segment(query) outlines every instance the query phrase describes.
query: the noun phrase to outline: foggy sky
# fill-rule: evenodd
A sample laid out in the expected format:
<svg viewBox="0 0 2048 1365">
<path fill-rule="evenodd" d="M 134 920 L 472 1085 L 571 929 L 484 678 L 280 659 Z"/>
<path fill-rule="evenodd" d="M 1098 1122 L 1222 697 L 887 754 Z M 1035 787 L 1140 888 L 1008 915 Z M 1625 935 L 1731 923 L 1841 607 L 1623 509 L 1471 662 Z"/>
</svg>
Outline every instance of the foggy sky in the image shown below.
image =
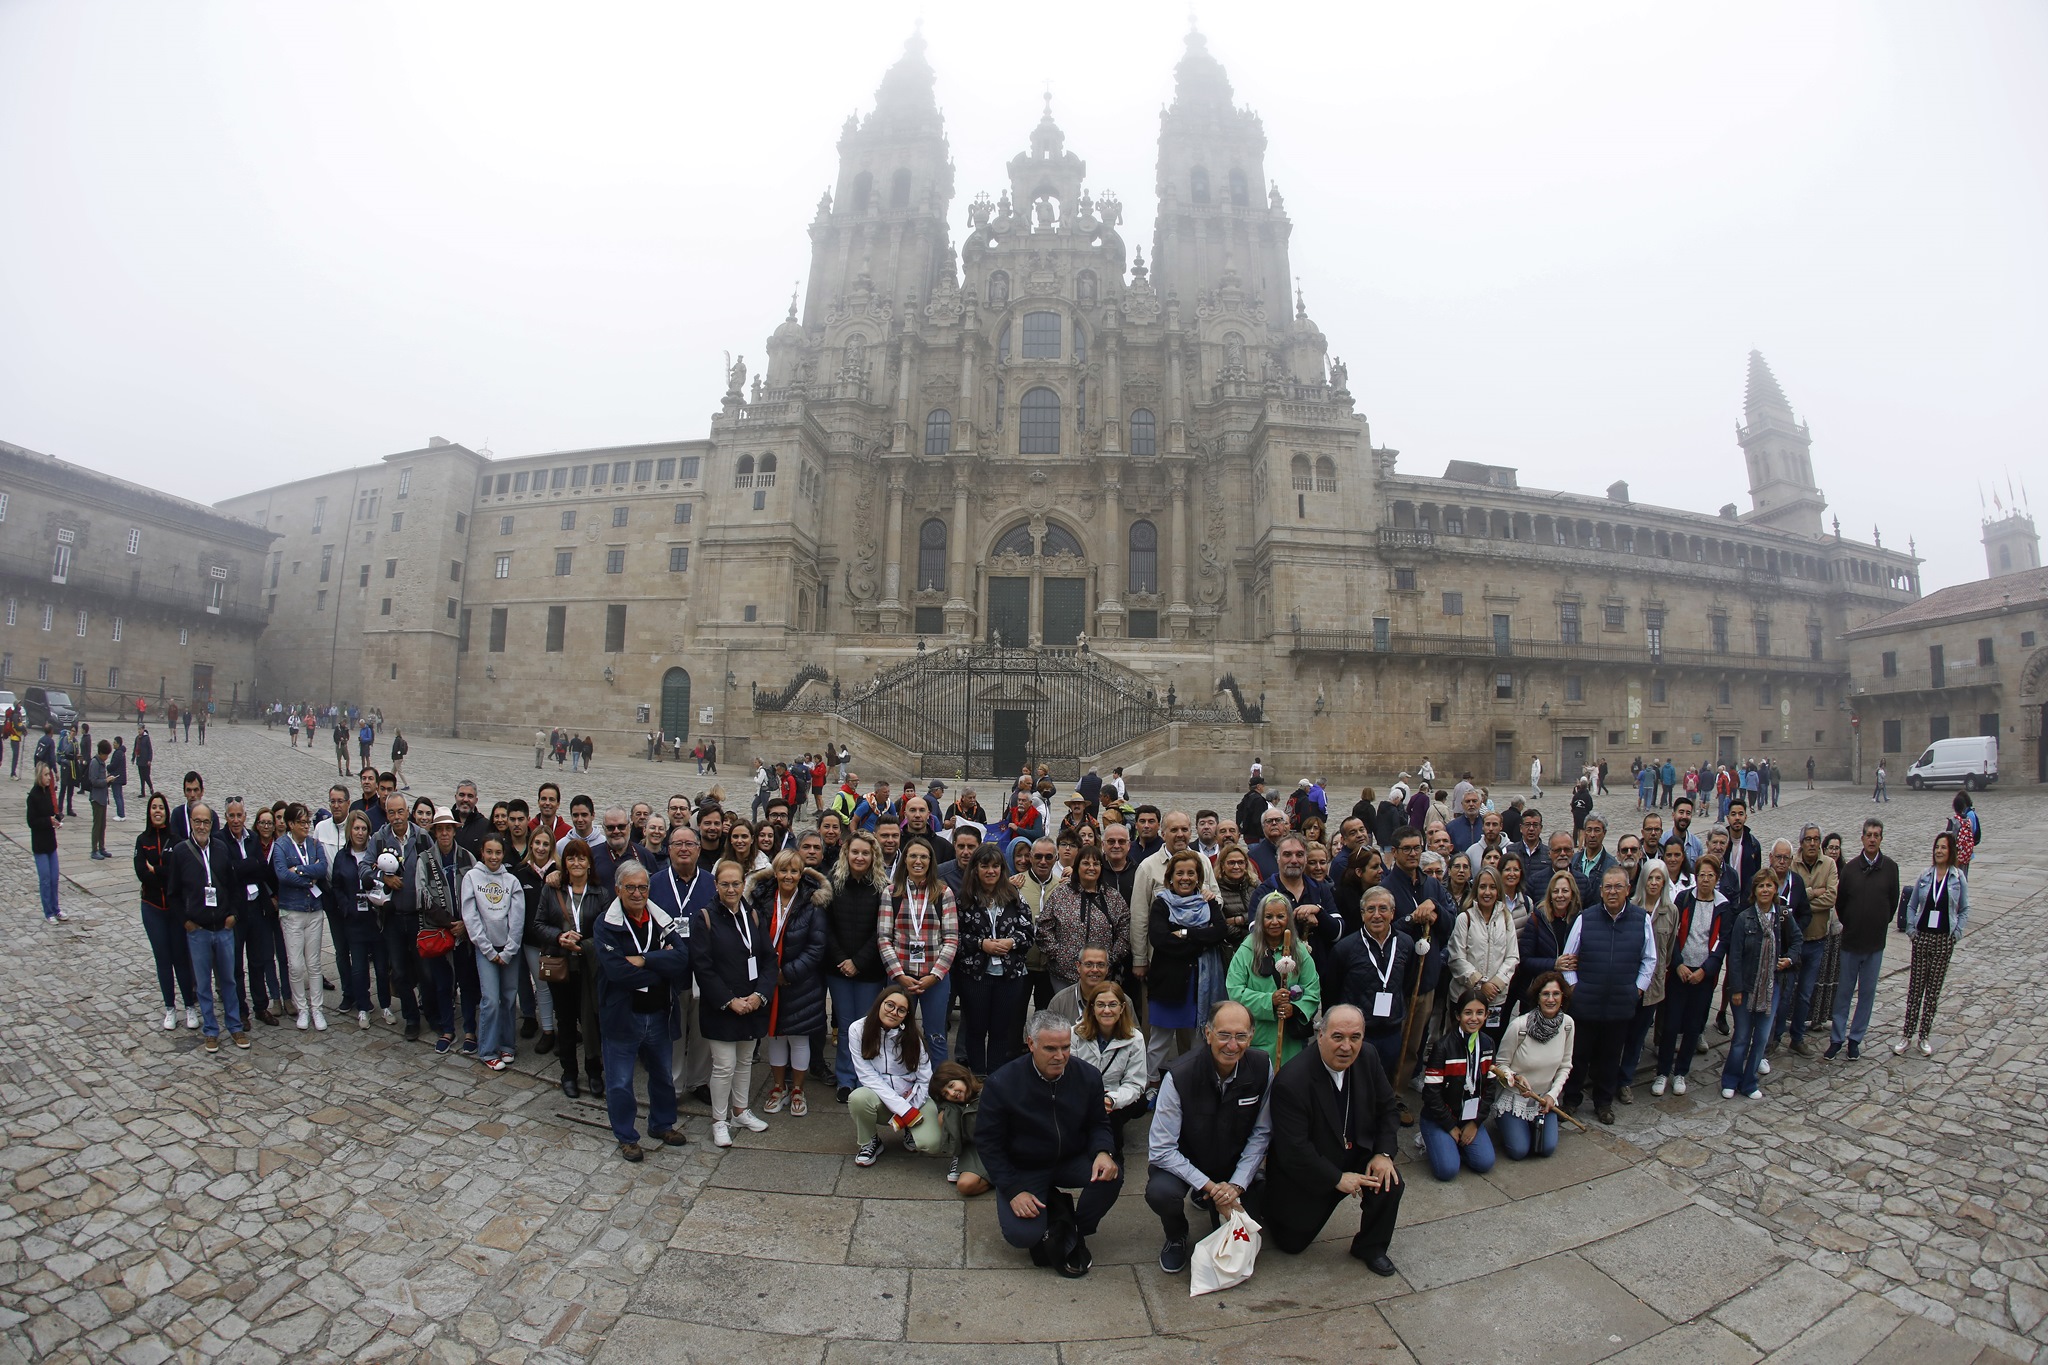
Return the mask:
<svg viewBox="0 0 2048 1365">
<path fill-rule="evenodd" d="M 502 455 L 705 435 L 730 350 L 754 368 L 808 262 L 808 226 L 846 114 L 863 110 L 921 14 L 956 167 L 955 242 L 975 191 L 995 191 L 1039 115 L 1043 88 L 1095 191 L 1122 195 L 1127 240 L 1150 253 L 1157 122 L 1188 23 L 1188 7 L 1036 0 L 1021 23 L 1005 7 L 798 4 L 222 3 L 0 0 L 0 438 L 204 501 L 418 447 L 434 434 Z M 1452 458 L 1516 465 L 1524 485 L 1594 493 L 1625 477 L 1638 500 L 1707 511 L 1749 498 L 1735 437 L 1748 349 L 1761 348 L 1814 437 L 1814 469 L 1846 533 L 1920 547 L 1929 588 L 1983 576 L 1978 485 L 2034 473 L 2048 515 L 2040 401 L 2048 362 L 2048 7 L 2014 4 L 1200 6 L 1200 27 L 1270 138 L 1266 166 L 1293 216 L 1292 263 L 1379 443 L 1401 449 L 1401 469 L 1438 475 Z"/>
</svg>

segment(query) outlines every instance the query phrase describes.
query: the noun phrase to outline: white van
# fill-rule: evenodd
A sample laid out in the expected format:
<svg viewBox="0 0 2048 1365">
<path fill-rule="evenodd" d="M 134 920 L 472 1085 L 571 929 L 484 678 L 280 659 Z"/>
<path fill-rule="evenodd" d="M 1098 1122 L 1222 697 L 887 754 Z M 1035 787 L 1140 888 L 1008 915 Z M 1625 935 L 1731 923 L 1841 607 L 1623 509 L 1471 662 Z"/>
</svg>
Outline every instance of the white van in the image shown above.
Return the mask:
<svg viewBox="0 0 2048 1365">
<path fill-rule="evenodd" d="M 1908 786 L 1915 789 L 1953 782 L 1969 790 L 1982 790 L 1996 783 L 1998 772 L 1998 752 L 1996 736 L 1971 736 L 1935 740 L 1910 767 L 1906 776 Z"/>
</svg>

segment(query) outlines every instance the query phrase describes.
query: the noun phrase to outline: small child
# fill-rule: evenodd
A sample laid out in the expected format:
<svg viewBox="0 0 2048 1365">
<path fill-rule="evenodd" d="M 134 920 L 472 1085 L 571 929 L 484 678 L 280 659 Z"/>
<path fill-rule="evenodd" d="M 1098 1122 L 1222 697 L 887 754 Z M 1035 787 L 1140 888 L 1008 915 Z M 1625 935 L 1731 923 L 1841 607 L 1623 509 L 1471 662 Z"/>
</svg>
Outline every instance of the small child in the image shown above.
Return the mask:
<svg viewBox="0 0 2048 1365">
<path fill-rule="evenodd" d="M 952 1158 L 947 1178 L 966 1197 L 988 1191 L 992 1186 L 974 1143 L 973 1131 L 982 1084 L 968 1067 L 949 1060 L 934 1069 L 930 1094 L 939 1101 L 942 1132 L 941 1150 Z"/>
</svg>

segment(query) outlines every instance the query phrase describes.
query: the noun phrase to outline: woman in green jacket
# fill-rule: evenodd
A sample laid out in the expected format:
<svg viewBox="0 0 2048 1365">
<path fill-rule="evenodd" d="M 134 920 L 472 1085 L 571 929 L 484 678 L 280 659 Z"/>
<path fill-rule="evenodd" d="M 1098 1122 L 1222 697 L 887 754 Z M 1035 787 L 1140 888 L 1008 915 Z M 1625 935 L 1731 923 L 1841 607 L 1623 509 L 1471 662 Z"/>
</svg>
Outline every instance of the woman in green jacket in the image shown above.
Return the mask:
<svg viewBox="0 0 2048 1365">
<path fill-rule="evenodd" d="M 1275 1069 L 1301 1049 L 1312 1033 L 1311 1025 L 1320 1007 L 1320 984 L 1313 958 L 1293 933 L 1293 908 L 1285 893 L 1271 892 L 1258 904 L 1258 929 L 1242 943 L 1233 958 L 1227 976 L 1227 994 L 1248 1009 L 1255 1023 L 1252 1046 L 1267 1052 Z"/>
</svg>

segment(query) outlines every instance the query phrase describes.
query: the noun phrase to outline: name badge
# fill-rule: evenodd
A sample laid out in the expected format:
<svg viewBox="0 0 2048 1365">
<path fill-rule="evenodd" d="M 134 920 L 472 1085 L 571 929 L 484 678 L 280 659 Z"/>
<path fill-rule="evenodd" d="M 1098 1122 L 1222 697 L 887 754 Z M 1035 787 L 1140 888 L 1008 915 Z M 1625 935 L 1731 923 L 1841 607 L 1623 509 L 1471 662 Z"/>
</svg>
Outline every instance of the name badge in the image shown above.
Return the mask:
<svg viewBox="0 0 2048 1365">
<path fill-rule="evenodd" d="M 1927 929 L 1937 931 L 1943 929 L 1943 912 L 1937 908 L 1929 911 L 1927 919 Z"/>
<path fill-rule="evenodd" d="M 315 901 L 319 900 L 322 894 L 322 888 L 316 884 L 309 887 L 310 896 Z"/>
<path fill-rule="evenodd" d="M 690 936 L 690 926 L 688 920 L 677 920 L 676 927 L 680 937 L 687 940 Z"/>
<path fill-rule="evenodd" d="M 757 981 L 759 971 L 758 960 L 750 957 L 748 961 L 748 978 L 750 982 Z"/>
<path fill-rule="evenodd" d="M 1480 1098 L 1474 1097 L 1466 1100 L 1463 1105 L 1461 1117 L 1463 1121 L 1475 1121 L 1479 1118 Z"/>
<path fill-rule="evenodd" d="M 1240 1106 L 1249 1106 L 1257 1104 L 1260 1100 L 1260 1096 L 1247 1096 L 1237 1101 Z"/>
<path fill-rule="evenodd" d="M 218 904 L 217 888 L 209 885 L 204 888 L 204 905 L 209 908 L 216 908 Z"/>
<path fill-rule="evenodd" d="M 910 975 L 916 976 L 922 974 L 925 964 L 925 957 L 921 952 L 912 954 L 909 959 Z"/>
<path fill-rule="evenodd" d="M 259 887 L 255 884 L 247 884 L 245 888 L 245 899 L 249 901 L 253 901 L 257 899 L 259 891 Z"/>
<path fill-rule="evenodd" d="M 1391 1018 L 1394 1008 L 1394 994 L 1389 991 L 1379 991 L 1374 993 L 1373 1006 L 1373 1015 L 1377 1018 Z"/>
</svg>

